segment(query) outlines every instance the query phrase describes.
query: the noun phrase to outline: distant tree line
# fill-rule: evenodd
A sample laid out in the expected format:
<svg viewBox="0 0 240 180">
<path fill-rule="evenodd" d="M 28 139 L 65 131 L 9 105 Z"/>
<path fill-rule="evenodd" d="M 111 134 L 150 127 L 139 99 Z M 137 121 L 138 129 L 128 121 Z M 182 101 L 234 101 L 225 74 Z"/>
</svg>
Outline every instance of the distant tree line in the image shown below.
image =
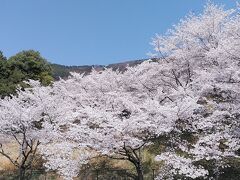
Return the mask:
<svg viewBox="0 0 240 180">
<path fill-rule="evenodd" d="M 106 68 L 110 68 L 114 70 L 114 71 L 117 70 L 122 72 L 127 70 L 127 67 L 132 67 L 142 63 L 143 62 L 150 59 L 142 59 L 138 60 L 135 60 L 118 63 L 111 64 L 107 65 L 90 65 L 72 66 L 56 64 L 51 64 L 51 66 L 53 70 L 53 76 L 54 80 L 59 80 L 60 78 L 65 79 L 66 79 L 70 76 L 70 72 L 75 72 L 83 74 L 90 74 L 92 70 L 93 69 L 97 71 L 100 71 L 105 69 Z M 151 58 L 151 60 L 155 61 L 157 59 L 155 58 Z"/>
</svg>

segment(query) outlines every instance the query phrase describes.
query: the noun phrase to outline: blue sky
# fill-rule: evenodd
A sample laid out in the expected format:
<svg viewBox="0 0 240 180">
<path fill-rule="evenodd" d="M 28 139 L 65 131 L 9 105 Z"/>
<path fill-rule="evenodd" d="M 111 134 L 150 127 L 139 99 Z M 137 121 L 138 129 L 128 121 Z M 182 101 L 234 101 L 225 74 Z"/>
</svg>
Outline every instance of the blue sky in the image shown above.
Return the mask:
<svg viewBox="0 0 240 180">
<path fill-rule="evenodd" d="M 197 13 L 201 12 L 206 1 L 204 0 L 0 0 L 0 20 L 1 24 L 0 37 L 0 48 L 7 57 L 11 56 L 22 50 L 32 49 L 40 51 L 43 56 L 52 63 L 69 65 L 102 64 L 107 64 L 137 59 L 148 58 L 146 54 L 152 50 L 150 43 L 152 38 L 156 33 L 163 34 L 189 12 L 192 11 Z M 235 0 L 212 0 L 218 4 L 224 4 L 227 9 L 235 6 Z"/>
</svg>

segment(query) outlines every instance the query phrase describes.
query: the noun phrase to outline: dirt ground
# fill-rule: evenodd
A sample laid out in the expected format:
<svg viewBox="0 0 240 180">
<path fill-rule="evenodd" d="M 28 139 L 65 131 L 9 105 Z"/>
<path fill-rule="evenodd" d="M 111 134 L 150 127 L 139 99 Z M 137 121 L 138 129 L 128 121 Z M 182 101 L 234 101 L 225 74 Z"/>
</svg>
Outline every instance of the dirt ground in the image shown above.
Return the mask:
<svg viewBox="0 0 240 180">
<path fill-rule="evenodd" d="M 18 153 L 18 149 L 17 144 L 12 142 L 8 143 L 7 144 L 6 138 L 5 140 L 2 136 L 0 139 L 0 143 L 1 143 L 4 145 L 2 146 L 5 152 L 6 153 L 11 157 L 16 158 Z M 15 168 L 13 164 L 5 157 L 0 154 L 0 170 L 14 170 Z"/>
</svg>

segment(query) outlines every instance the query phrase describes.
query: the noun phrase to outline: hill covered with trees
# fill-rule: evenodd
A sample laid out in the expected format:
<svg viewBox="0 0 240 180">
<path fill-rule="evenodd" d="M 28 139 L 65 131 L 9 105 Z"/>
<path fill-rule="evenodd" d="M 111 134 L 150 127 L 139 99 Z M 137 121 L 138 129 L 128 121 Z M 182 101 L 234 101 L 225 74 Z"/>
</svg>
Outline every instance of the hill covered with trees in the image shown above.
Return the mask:
<svg viewBox="0 0 240 180">
<path fill-rule="evenodd" d="M 70 76 L 70 72 L 74 72 L 88 74 L 94 69 L 98 71 L 104 70 L 106 68 L 111 68 L 114 70 L 125 71 L 127 68 L 127 66 L 131 66 L 129 67 L 135 66 L 149 59 L 143 59 L 141 60 L 135 60 L 118 63 L 111 64 L 107 65 L 94 65 L 76 66 L 68 66 L 56 64 L 51 64 L 51 66 L 53 70 L 53 76 L 55 80 L 58 80 L 60 78 L 66 79 L 67 78 Z"/>
</svg>

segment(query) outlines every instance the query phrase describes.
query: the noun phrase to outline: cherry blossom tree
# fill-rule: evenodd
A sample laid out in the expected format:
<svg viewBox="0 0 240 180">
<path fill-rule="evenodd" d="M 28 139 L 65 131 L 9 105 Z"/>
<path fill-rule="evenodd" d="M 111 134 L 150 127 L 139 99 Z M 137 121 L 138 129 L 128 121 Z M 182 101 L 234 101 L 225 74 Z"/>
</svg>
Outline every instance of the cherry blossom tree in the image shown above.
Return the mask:
<svg viewBox="0 0 240 180">
<path fill-rule="evenodd" d="M 57 91 L 51 87 L 45 87 L 41 86 L 39 82 L 33 81 L 28 81 L 31 88 L 27 88 L 23 91 L 18 91 L 18 95 L 11 98 L 7 97 L 0 100 L 0 133 L 5 139 L 5 143 L 0 143 L 0 154 L 6 157 L 19 171 L 19 179 L 26 179 L 30 178 L 33 164 L 36 159 L 36 154 L 41 154 L 40 149 L 44 152 L 47 144 L 51 143 L 53 137 L 57 140 L 61 137 L 59 133 L 55 130 L 56 122 L 61 117 L 65 117 L 65 113 L 60 110 L 59 101 L 63 102 L 63 93 L 61 93 L 61 98 L 59 93 L 55 93 Z M 17 144 L 19 151 L 18 155 L 12 154 L 11 152 L 7 152 L 5 147 L 6 143 L 13 143 L 13 142 Z"/>
<path fill-rule="evenodd" d="M 30 80 L 28 83 L 31 88 L 27 88 L 23 91 L 18 91 L 18 95 L 11 98 L 7 97 L 0 100 L 0 134 L 5 138 L 5 142 L 0 145 L 0 153 L 4 156 L 15 166 L 19 169 L 19 179 L 27 179 L 31 177 L 32 165 L 36 159 L 37 154 L 42 156 L 45 161 L 44 165 L 47 170 L 56 170 L 67 179 L 72 179 L 78 172 L 81 165 L 85 163 L 84 159 L 87 159 L 89 153 L 85 151 L 81 151 L 80 153 L 76 153 L 80 148 L 70 139 L 65 138 L 66 132 L 68 126 L 65 122 L 70 122 L 76 120 L 77 116 L 74 116 L 72 98 L 67 92 L 66 94 L 67 89 L 59 82 L 57 82 L 52 86 L 45 87 L 41 86 L 39 82 Z M 15 155 L 10 152 L 6 151 L 5 144 L 14 142 L 18 145 L 19 153 L 15 159 Z"/>
<path fill-rule="evenodd" d="M 4 150 L 4 144 L 0 143 L 0 154 L 4 156 L 15 166 L 19 169 L 19 179 L 23 179 L 27 178 L 26 173 L 27 170 L 31 170 L 32 164 L 34 162 L 37 150 L 40 144 L 39 138 L 40 134 L 39 127 L 42 117 L 42 106 L 40 103 L 41 100 L 36 98 L 32 99 L 28 89 L 26 92 L 20 91 L 18 97 L 15 96 L 11 98 L 7 97 L 0 100 L 0 134 L 4 137 L 7 142 L 13 142 L 17 143 L 19 149 L 19 153 L 14 160 L 14 155 L 11 155 Z"/>
<path fill-rule="evenodd" d="M 63 110 L 65 114 L 65 118 L 56 120 L 59 134 L 64 134 L 63 137 L 66 141 L 78 144 L 79 148 L 87 148 L 100 154 L 108 156 L 112 158 L 126 160 L 130 161 L 135 166 L 138 179 L 143 179 L 143 174 L 140 150 L 148 143 L 148 139 L 157 135 L 170 132 L 172 128 L 177 115 L 178 110 L 175 105 L 169 104 L 164 104 L 158 103 L 165 101 L 161 96 L 161 86 L 155 80 L 147 81 L 157 74 L 150 75 L 142 80 L 140 74 L 147 75 L 146 71 L 151 73 L 152 69 L 156 67 L 157 63 L 147 62 L 136 68 L 130 68 L 124 73 L 107 69 L 101 72 L 93 71 L 90 75 L 86 76 L 77 74 L 72 74 L 72 78 L 55 83 L 53 89 L 59 86 L 65 89 L 60 91 L 65 94 L 67 98 L 71 99 L 71 105 L 65 106 L 69 108 Z"/>
<path fill-rule="evenodd" d="M 65 113 L 72 115 L 59 122 L 64 129 L 64 138 L 69 141 L 76 143 L 81 148 L 85 147 L 104 155 L 114 158 L 128 160 L 133 163 L 136 169 L 138 179 L 143 179 L 143 175 L 141 157 L 139 154 L 139 149 L 148 144 L 150 139 L 165 135 L 169 142 L 164 152 L 158 152 L 161 154 L 156 157 L 157 160 L 167 160 L 166 165 L 172 168 L 168 173 L 172 173 L 172 176 L 179 174 L 192 178 L 196 178 L 200 176 L 208 176 L 208 171 L 200 164 L 196 164 L 203 160 L 208 160 L 213 159 L 219 161 L 219 164 L 223 164 L 220 160 L 224 157 L 235 156 L 234 151 L 239 148 L 239 139 L 237 135 L 238 122 L 236 118 L 226 123 L 226 113 L 236 114 L 239 104 L 237 90 L 239 85 L 233 82 L 235 92 L 230 93 L 233 97 L 227 95 L 233 88 L 229 86 L 223 86 L 221 82 L 215 80 L 222 76 L 216 67 L 210 69 L 208 64 L 202 69 L 194 66 L 191 61 L 187 62 L 176 59 L 169 58 L 165 60 L 153 61 L 149 60 L 135 67 L 130 67 L 123 73 L 109 69 L 100 72 L 94 71 L 88 76 L 81 75 L 74 73 L 70 79 L 61 81 L 58 86 L 64 87 L 65 96 L 71 98 L 71 104 Z M 230 104 L 236 109 L 224 109 Z M 230 98 L 231 102 L 225 102 L 224 98 Z"/>
<path fill-rule="evenodd" d="M 73 118 L 67 118 L 60 122 L 61 126 L 65 127 L 64 138 L 72 141 L 76 143 L 81 147 L 91 148 L 101 154 L 117 159 L 129 160 L 136 168 L 137 175 L 138 179 L 143 179 L 143 173 L 140 153 L 140 149 L 144 146 L 149 143 L 149 139 L 158 136 L 170 133 L 173 129 L 176 121 L 181 117 L 185 117 L 193 111 L 192 105 L 195 97 L 184 96 L 185 93 L 182 87 L 177 87 L 178 81 L 170 82 L 176 78 L 173 74 L 170 80 L 168 76 L 161 76 L 168 71 L 162 62 L 147 61 L 136 67 L 130 68 L 124 73 L 117 72 L 107 69 L 101 72 L 93 71 L 90 75 L 86 76 L 77 74 L 72 74 L 72 78 L 66 81 L 62 80 L 60 86 L 64 86 L 67 97 L 71 98 L 71 105 L 72 109 L 68 109 Z"/>
<path fill-rule="evenodd" d="M 171 169 L 172 174 L 181 174 L 193 178 L 208 175 L 208 171 L 204 170 L 202 166 L 196 166 L 202 161 L 216 160 L 216 179 L 219 175 L 219 168 L 224 167 L 224 158 L 231 157 L 238 157 L 237 150 L 239 150 L 239 97 L 239 90 L 240 86 L 239 81 L 240 74 L 239 67 L 239 52 L 236 50 L 239 45 L 239 16 L 238 9 L 225 10 L 221 7 L 210 3 L 205 8 L 203 14 L 197 15 L 192 14 L 188 16 L 172 29 L 167 36 L 157 36 L 153 42 L 156 51 L 163 57 L 162 61 L 169 67 L 169 71 L 164 76 L 175 78 L 175 86 L 182 88 L 184 93 L 183 98 L 188 96 L 194 99 L 190 104 L 192 109 L 189 115 L 176 121 L 174 131 L 170 132 L 172 144 L 174 148 L 169 148 L 169 151 L 161 154 L 155 159 L 164 160 Z M 159 179 L 163 178 L 161 173 Z M 183 154 L 179 158 L 179 154 Z M 178 95 L 177 99 L 181 98 Z M 187 135 L 187 138 L 182 135 Z"/>
</svg>

